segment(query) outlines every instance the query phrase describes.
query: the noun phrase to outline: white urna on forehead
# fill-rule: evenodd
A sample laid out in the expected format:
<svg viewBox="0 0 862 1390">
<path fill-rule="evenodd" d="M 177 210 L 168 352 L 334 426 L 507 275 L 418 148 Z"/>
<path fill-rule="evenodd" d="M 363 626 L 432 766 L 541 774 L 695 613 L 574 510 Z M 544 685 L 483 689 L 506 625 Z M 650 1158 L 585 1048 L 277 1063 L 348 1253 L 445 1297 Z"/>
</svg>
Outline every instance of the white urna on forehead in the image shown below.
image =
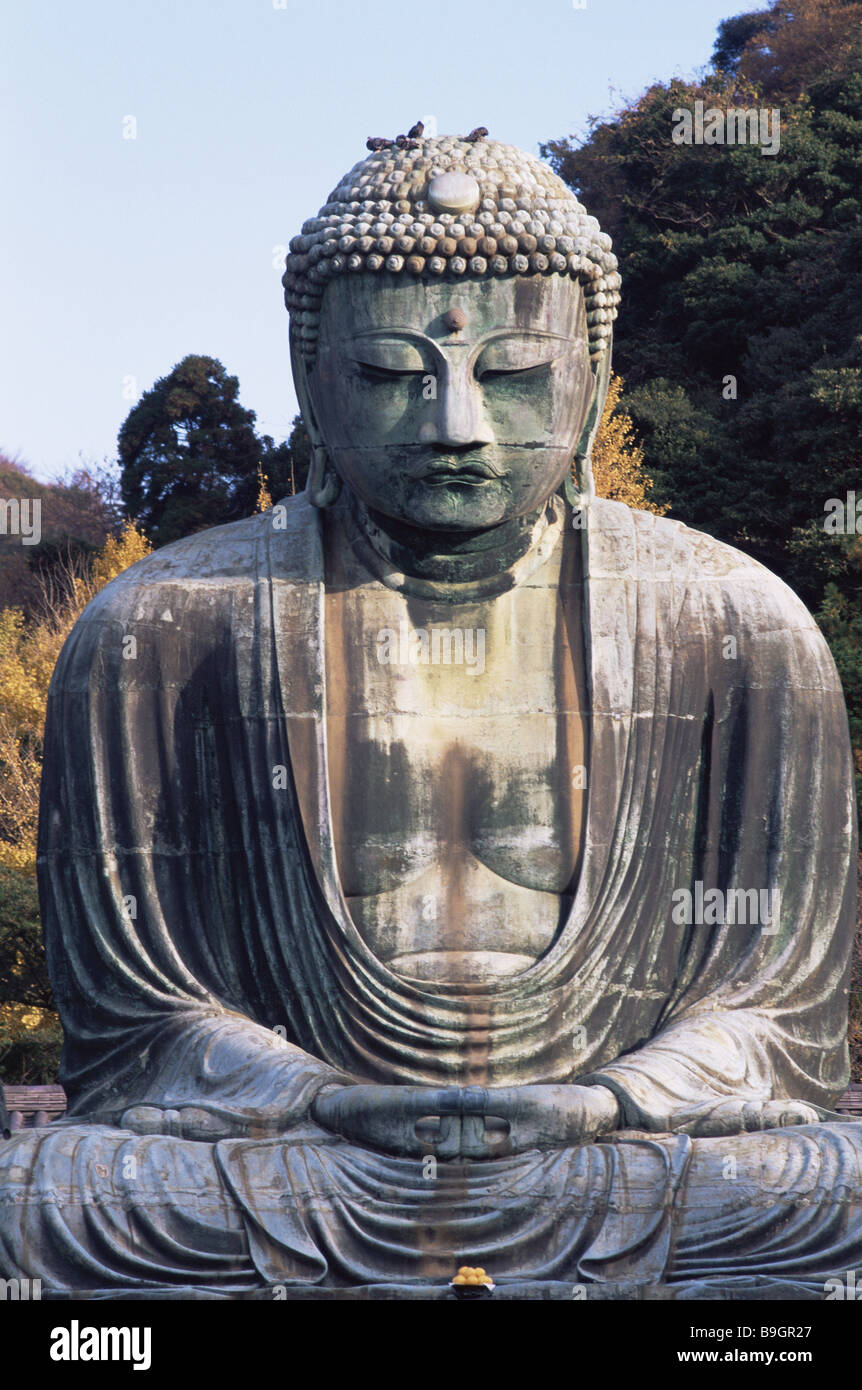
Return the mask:
<svg viewBox="0 0 862 1390">
<path fill-rule="evenodd" d="M 594 365 L 609 348 L 621 281 L 609 238 L 547 164 L 515 147 L 494 141 L 442 138 L 410 140 L 405 147 L 389 146 L 362 160 L 340 181 L 316 217 L 305 222 L 299 235 L 292 238 L 283 281 L 293 342 L 306 360 L 314 360 L 319 330 L 321 302 L 326 285 L 340 275 L 385 271 L 413 278 L 460 280 L 510 275 L 561 274 L 575 278 L 584 285 L 590 352 Z"/>
</svg>

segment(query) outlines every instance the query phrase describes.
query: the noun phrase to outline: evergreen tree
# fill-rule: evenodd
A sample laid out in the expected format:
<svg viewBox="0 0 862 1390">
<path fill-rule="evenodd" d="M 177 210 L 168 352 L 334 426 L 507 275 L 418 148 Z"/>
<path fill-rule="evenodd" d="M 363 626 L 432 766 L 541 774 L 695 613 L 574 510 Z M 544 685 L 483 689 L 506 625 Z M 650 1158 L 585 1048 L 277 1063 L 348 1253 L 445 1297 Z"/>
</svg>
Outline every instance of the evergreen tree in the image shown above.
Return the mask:
<svg viewBox="0 0 862 1390">
<path fill-rule="evenodd" d="M 311 446 L 301 414 L 293 418 L 291 432 L 287 441 L 274 447 L 266 456 L 266 471 L 271 495 L 276 502 L 283 498 L 296 495 L 304 490 L 310 465 Z"/>
<path fill-rule="evenodd" d="M 289 446 L 275 446 L 270 436 L 255 434 L 256 414 L 238 403 L 239 383 L 216 359 L 189 354 L 151 388 L 131 410 L 119 433 L 118 448 L 121 470 L 121 494 L 127 516 L 134 517 L 156 547 L 196 531 L 251 515 L 256 507 L 259 465 L 278 483 L 289 468 Z"/>
</svg>

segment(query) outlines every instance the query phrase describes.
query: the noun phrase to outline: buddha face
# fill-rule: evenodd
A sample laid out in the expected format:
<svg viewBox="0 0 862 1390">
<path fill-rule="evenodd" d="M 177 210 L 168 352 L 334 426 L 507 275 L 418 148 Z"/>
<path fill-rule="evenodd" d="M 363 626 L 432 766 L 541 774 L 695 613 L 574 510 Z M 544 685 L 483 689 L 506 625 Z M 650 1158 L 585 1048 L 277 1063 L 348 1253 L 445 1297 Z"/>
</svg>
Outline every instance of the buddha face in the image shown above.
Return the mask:
<svg viewBox="0 0 862 1390">
<path fill-rule="evenodd" d="M 416 281 L 405 275 L 359 275 L 339 278 L 324 294 L 317 357 L 308 375 L 309 395 L 318 430 L 338 474 L 367 506 L 404 524 L 439 530 L 477 530 L 538 512 L 566 477 L 588 412 L 592 386 L 583 295 L 576 280 L 555 274 L 468 281 L 463 283 Z"/>
</svg>

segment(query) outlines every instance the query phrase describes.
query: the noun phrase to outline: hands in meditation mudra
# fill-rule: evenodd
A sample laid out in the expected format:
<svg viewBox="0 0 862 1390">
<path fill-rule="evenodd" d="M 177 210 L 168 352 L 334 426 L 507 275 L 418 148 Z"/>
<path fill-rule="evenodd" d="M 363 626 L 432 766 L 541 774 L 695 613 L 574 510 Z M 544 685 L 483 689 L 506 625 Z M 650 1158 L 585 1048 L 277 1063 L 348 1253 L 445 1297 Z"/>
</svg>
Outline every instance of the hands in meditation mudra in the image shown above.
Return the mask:
<svg viewBox="0 0 862 1390">
<path fill-rule="evenodd" d="M 588 452 L 604 400 L 620 279 L 608 238 L 544 164 L 496 141 L 432 140 L 377 151 L 354 168 L 292 244 L 285 275 L 294 375 L 314 453 L 307 494 L 245 521 L 193 535 L 142 560 L 94 598 L 64 648 L 50 693 L 40 834 L 40 881 L 48 958 L 64 1026 L 65 1121 L 0 1142 L 0 1274 L 40 1277 L 49 1288 L 244 1292 L 271 1284 L 439 1283 L 468 1260 L 505 1281 L 774 1287 L 777 1280 L 820 1298 L 825 1278 L 862 1262 L 859 1126 L 828 1111 L 847 1083 L 846 1004 L 854 918 L 855 814 L 847 722 L 836 670 L 813 621 L 791 591 L 754 561 L 703 533 L 593 496 Z"/>
</svg>

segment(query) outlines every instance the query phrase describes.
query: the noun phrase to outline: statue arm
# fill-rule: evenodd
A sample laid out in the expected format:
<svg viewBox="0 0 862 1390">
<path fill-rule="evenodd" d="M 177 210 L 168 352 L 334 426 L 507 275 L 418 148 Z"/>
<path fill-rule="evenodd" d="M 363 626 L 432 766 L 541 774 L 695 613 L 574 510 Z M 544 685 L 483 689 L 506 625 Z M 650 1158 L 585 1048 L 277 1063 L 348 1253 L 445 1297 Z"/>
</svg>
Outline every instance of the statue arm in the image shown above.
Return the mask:
<svg viewBox="0 0 862 1390">
<path fill-rule="evenodd" d="M 620 1111 L 619 1128 L 711 1134 L 731 1133 L 748 1128 L 771 1127 L 760 1118 L 773 1116 L 775 1125 L 783 1123 L 789 1101 L 813 1102 L 811 1078 L 786 1066 L 789 1039 L 777 1032 L 770 1038 L 768 1026 L 756 1011 L 715 1009 L 667 1028 L 636 1051 L 625 1055 L 588 1077 L 589 1084 L 599 1084 L 614 1092 Z M 823 1107 L 816 1105 L 800 1118 L 814 1120 Z"/>
<path fill-rule="evenodd" d="M 308 1119 L 314 1098 L 325 1086 L 353 1079 L 299 1045 L 287 1013 L 286 991 L 267 972 L 268 958 L 290 943 L 260 945 L 258 915 L 262 867 L 249 864 L 241 838 L 255 815 L 249 792 L 243 802 L 230 784 L 250 760 L 237 732 L 246 727 L 232 702 L 230 651 L 217 603 L 208 605 L 209 625 L 195 606 L 197 590 L 185 584 L 165 593 L 132 580 L 128 582 L 116 581 L 91 603 L 63 650 L 51 688 L 45 739 L 39 862 L 40 892 L 49 968 L 65 1033 L 61 1079 L 68 1090 L 70 1116 L 117 1124 L 130 1107 L 205 1110 L 221 1133 L 280 1132 Z M 131 659 L 124 657 L 124 640 L 131 635 L 137 644 Z"/>
<path fill-rule="evenodd" d="M 849 1078 L 846 1036 L 848 980 L 855 922 L 856 823 L 852 756 L 840 683 L 829 651 L 806 610 L 783 584 L 753 565 L 754 593 L 731 595 L 733 609 L 718 626 L 739 636 L 740 662 L 716 660 L 709 752 L 701 793 L 702 842 L 692 876 L 723 891 L 757 889 L 759 904 L 776 909 L 770 922 L 730 921 L 691 926 L 675 989 L 657 1031 L 643 1045 L 581 1079 L 608 1087 L 618 1098 L 625 1127 L 712 1133 L 710 1114 L 725 1114 L 727 1132 L 757 1125 L 758 1107 L 778 1115 L 783 1101 L 801 1101 L 816 1109 L 832 1105 Z"/>
<path fill-rule="evenodd" d="M 319 1096 L 329 1088 L 350 1085 L 352 1078 L 321 1062 L 306 1051 L 244 1017 L 230 1014 L 210 1015 L 196 1013 L 181 1020 L 169 1019 L 158 1029 L 153 1048 L 153 1067 L 144 1085 L 135 1086 L 134 1105 L 127 1105 L 118 1119 L 126 1126 L 165 1133 L 174 1128 L 185 1138 L 239 1136 L 263 1137 L 280 1134 L 311 1123 L 312 1107 Z"/>
</svg>

